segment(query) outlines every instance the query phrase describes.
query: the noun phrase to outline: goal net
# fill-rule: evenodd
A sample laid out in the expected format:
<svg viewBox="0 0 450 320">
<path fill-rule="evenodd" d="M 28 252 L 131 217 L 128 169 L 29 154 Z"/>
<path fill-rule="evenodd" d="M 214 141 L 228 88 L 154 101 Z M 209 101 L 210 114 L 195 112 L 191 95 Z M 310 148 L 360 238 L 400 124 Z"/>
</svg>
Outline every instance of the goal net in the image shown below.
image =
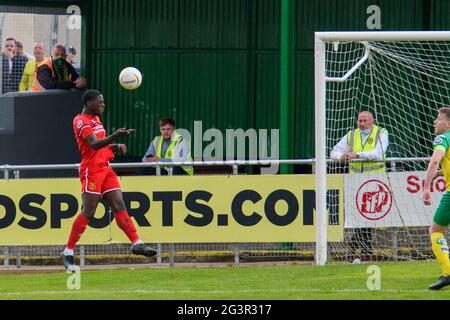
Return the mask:
<svg viewBox="0 0 450 320">
<path fill-rule="evenodd" d="M 317 172 L 318 176 L 326 174 L 326 185 L 342 183 L 343 194 L 335 195 L 328 190 L 327 196 L 318 190 L 317 198 L 330 202 L 330 196 L 343 197 L 343 216 L 340 222 L 327 214 L 326 224 L 343 224 L 343 237 L 341 242 L 327 243 L 327 258 L 350 262 L 369 261 L 425 259 L 433 257 L 428 232 L 432 217 L 442 195 L 446 191 L 444 178 L 435 179 L 433 185 L 431 206 L 424 206 L 421 200 L 423 184 L 434 137 L 433 122 L 440 107 L 450 107 L 450 33 L 438 32 L 420 33 L 415 41 L 413 33 L 408 32 L 402 41 L 401 33 L 378 34 L 371 40 L 373 33 L 367 33 L 367 40 L 361 34 L 354 40 L 343 35 L 338 39 L 326 38 L 321 44 L 322 56 L 316 52 L 316 59 L 324 58 L 324 77 L 319 77 L 316 69 L 316 87 L 319 81 L 325 82 L 324 102 L 321 106 L 325 120 L 316 120 L 316 127 L 322 121 L 325 140 L 320 141 L 320 129 L 316 129 L 316 147 L 325 149 L 324 156 L 327 160 L 326 169 Z M 358 115 L 363 111 L 368 111 L 373 115 L 375 126 L 370 133 L 358 127 Z M 360 158 L 345 160 L 344 152 L 363 152 Z M 317 161 L 325 161 L 318 154 Z M 316 109 L 321 102 L 316 101 Z"/>
</svg>

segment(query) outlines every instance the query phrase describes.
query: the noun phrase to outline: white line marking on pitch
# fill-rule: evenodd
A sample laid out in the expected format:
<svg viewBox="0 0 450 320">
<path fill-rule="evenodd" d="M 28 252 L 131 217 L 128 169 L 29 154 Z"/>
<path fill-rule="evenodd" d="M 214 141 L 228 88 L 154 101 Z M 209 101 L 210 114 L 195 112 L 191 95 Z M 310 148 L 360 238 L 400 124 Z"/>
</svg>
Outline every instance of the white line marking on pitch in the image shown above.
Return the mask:
<svg viewBox="0 0 450 320">
<path fill-rule="evenodd" d="M 262 289 L 236 290 L 210 290 L 212 291 L 204 290 L 147 290 L 143 289 L 133 290 L 83 290 L 49 291 L 39 291 L 17 292 L 8 292 L 0 293 L 0 295 L 40 295 L 69 294 L 74 294 L 78 293 L 87 294 L 122 294 L 126 293 L 133 294 L 131 293 L 164 294 L 183 294 L 187 293 L 192 294 L 223 294 L 246 293 L 306 293 L 310 292 L 325 293 L 331 292 L 338 293 L 366 293 L 370 292 L 393 293 L 416 293 L 429 292 L 431 291 L 426 289 L 404 290 L 385 289 L 372 291 L 367 289 L 333 289 L 329 290 L 323 289 L 316 289 L 312 288 L 310 289 L 294 289 L 278 290 L 270 289 L 266 290 Z"/>
</svg>

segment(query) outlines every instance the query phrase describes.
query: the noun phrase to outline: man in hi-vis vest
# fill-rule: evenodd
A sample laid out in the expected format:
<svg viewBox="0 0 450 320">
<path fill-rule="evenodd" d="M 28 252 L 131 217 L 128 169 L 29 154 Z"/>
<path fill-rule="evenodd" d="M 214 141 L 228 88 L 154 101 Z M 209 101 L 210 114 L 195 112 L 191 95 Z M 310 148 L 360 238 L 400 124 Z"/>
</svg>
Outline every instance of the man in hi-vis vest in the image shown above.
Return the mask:
<svg viewBox="0 0 450 320">
<path fill-rule="evenodd" d="M 86 81 L 83 77 L 79 76 L 74 67 L 66 61 L 66 48 L 61 44 L 56 44 L 52 49 L 52 56 L 42 61 L 36 68 L 33 83 L 31 87 L 31 91 L 42 91 L 54 89 L 70 89 L 75 88 L 80 89 L 86 87 Z"/>
<path fill-rule="evenodd" d="M 331 158 L 335 160 L 345 160 L 349 161 L 349 173 L 372 173 L 385 172 L 385 154 L 389 143 L 387 130 L 379 127 L 375 125 L 373 114 L 368 111 L 363 111 L 359 113 L 357 120 L 358 128 L 350 131 L 335 145 L 331 153 Z M 353 162 L 352 159 L 362 159 L 366 162 Z"/>
<path fill-rule="evenodd" d="M 349 173 L 359 173 L 370 174 L 384 172 L 386 171 L 385 161 L 385 154 L 389 144 L 389 139 L 387 130 L 376 125 L 373 114 L 369 111 L 363 111 L 358 114 L 357 124 L 358 128 L 350 131 L 335 145 L 330 155 L 333 160 L 344 160 L 349 161 Z M 372 242 L 372 232 L 370 228 L 355 229 L 355 233 L 352 238 L 350 245 L 354 252 L 359 246 L 362 254 L 372 254 L 373 249 Z M 361 159 L 365 162 L 351 161 L 354 159 Z"/>
<path fill-rule="evenodd" d="M 176 125 L 174 120 L 169 118 L 162 118 L 159 122 L 160 131 L 161 135 L 154 138 L 150 144 L 147 151 L 142 159 L 142 162 L 187 162 L 191 162 L 192 160 L 190 149 L 190 143 L 179 134 L 176 130 Z M 173 166 L 173 175 L 193 175 L 194 172 L 192 166 Z M 162 168 L 161 174 L 166 176 L 169 169 L 167 166 Z M 153 167 L 149 169 L 150 174 L 154 174 L 157 172 Z"/>
</svg>

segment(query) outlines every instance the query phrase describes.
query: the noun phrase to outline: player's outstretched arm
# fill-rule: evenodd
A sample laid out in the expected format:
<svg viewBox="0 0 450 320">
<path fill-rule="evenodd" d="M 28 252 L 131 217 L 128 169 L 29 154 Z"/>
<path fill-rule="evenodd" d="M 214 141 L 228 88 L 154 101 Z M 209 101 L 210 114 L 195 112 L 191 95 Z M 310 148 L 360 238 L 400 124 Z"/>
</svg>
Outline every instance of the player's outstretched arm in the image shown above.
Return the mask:
<svg viewBox="0 0 450 320">
<path fill-rule="evenodd" d="M 90 135 L 85 138 L 86 143 L 95 150 L 98 150 L 108 145 L 114 141 L 119 138 L 130 134 L 134 132 L 135 130 L 136 129 L 131 129 L 121 128 L 117 130 L 112 134 L 106 137 L 101 139 L 97 139 L 94 133 Z"/>
</svg>

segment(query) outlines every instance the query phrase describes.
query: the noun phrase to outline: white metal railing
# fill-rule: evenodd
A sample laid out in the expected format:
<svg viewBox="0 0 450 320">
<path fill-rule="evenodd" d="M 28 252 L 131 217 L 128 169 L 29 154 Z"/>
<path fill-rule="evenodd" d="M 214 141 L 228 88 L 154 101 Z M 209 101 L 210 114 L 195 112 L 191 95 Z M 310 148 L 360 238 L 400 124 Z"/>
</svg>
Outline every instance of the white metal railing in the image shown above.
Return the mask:
<svg viewBox="0 0 450 320">
<path fill-rule="evenodd" d="M 111 163 L 111 167 L 116 168 L 143 168 L 156 167 L 156 172 L 158 176 L 160 173 L 161 167 L 169 167 L 169 175 L 172 175 L 172 167 L 177 166 L 229 166 L 233 168 L 233 174 L 238 174 L 238 167 L 244 165 L 259 165 L 266 166 L 276 164 L 313 164 L 315 159 L 293 159 L 291 160 L 239 160 L 217 161 L 204 161 L 182 162 L 162 162 L 144 163 L 140 162 L 126 163 Z M 40 170 L 78 170 L 80 165 L 81 164 L 55 164 L 33 165 L 10 165 L 6 164 L 4 165 L 0 165 L 0 171 L 4 171 L 4 178 L 9 180 L 9 173 L 13 172 L 17 173 L 23 170 L 27 171 Z"/>
<path fill-rule="evenodd" d="M 315 157 L 308 159 L 298 159 L 276 160 L 239 160 L 217 161 L 204 161 L 182 162 L 162 162 L 144 163 L 140 162 L 126 163 L 111 163 L 111 167 L 116 168 L 143 168 L 156 167 L 157 175 L 160 175 L 161 167 L 170 167 L 168 175 L 172 175 L 171 168 L 175 166 L 229 166 L 233 168 L 233 174 L 238 174 L 238 170 L 239 166 L 243 166 L 250 165 L 250 166 L 259 165 L 265 166 L 272 165 L 297 164 L 311 165 L 315 166 L 316 161 Z M 0 165 L 0 171 L 4 171 L 4 179 L 9 179 L 10 175 L 10 172 L 14 172 L 17 179 L 20 171 L 51 170 L 78 170 L 80 165 L 81 164 L 52 164 L 30 165 L 6 165 Z M 395 157 L 385 158 L 385 162 L 392 163 L 394 166 L 396 162 L 412 162 L 429 161 L 431 157 L 411 157 L 407 158 Z M 326 159 L 327 163 L 345 163 L 345 161 Z M 370 161 L 359 159 L 354 159 L 354 162 L 370 162 Z"/>
<path fill-rule="evenodd" d="M 294 159 L 290 160 L 239 160 L 217 161 L 204 161 L 182 162 L 161 162 L 145 163 L 141 162 L 119 163 L 111 163 L 111 167 L 116 168 L 134 168 L 157 167 L 189 166 L 221 166 L 260 165 L 283 164 L 313 164 L 316 159 Z M 0 170 L 45 170 L 74 169 L 74 170 L 79 168 L 79 164 L 56 164 L 34 165 L 9 165 L 0 165 Z"/>
</svg>

